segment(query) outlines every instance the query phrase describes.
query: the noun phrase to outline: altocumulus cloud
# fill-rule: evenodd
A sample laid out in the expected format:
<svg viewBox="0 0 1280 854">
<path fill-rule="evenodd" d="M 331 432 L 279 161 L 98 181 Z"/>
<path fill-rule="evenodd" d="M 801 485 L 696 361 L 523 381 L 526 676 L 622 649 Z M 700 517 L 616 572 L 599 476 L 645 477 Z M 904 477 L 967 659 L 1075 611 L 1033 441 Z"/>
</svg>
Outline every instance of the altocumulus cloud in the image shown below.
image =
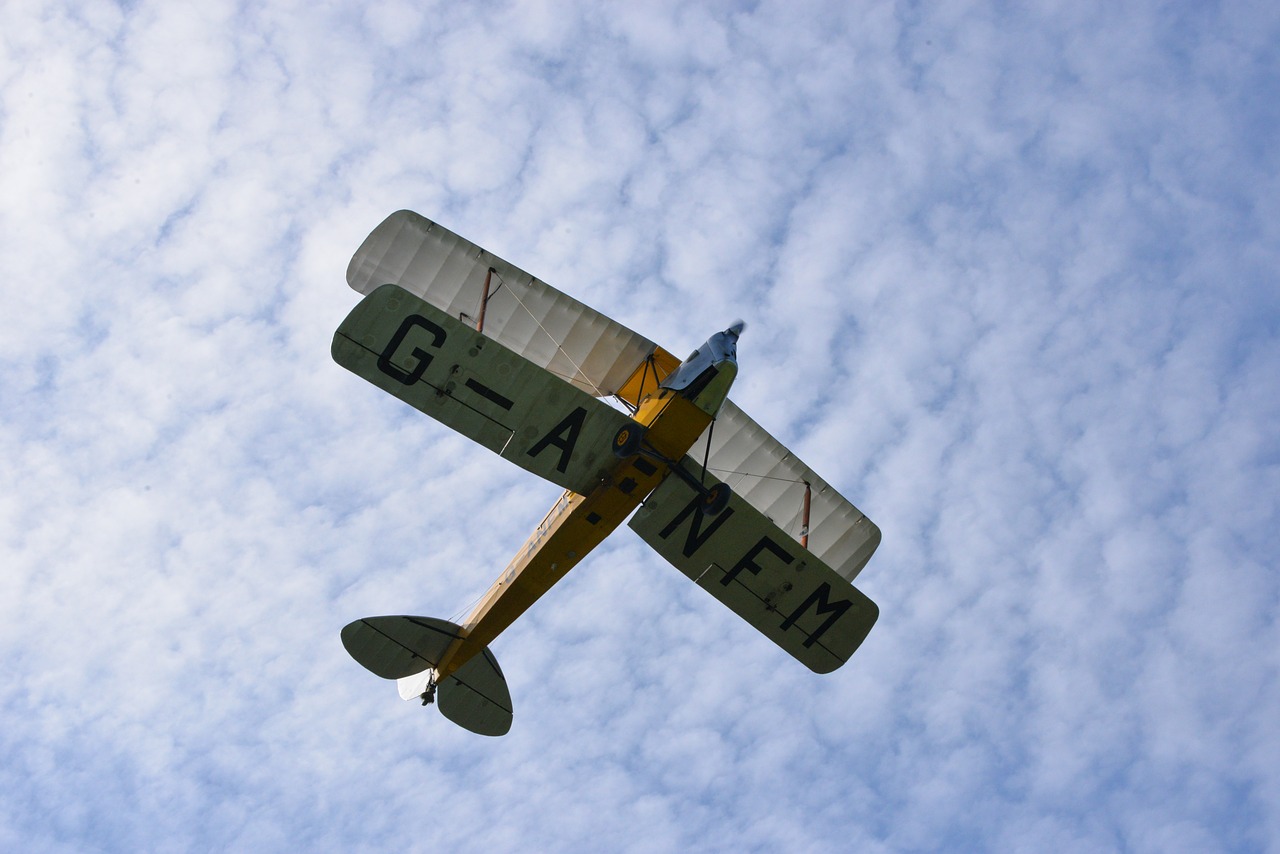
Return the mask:
<svg viewBox="0 0 1280 854">
<path fill-rule="evenodd" d="M 386 850 L 1268 850 L 1280 845 L 1277 529 L 1278 312 L 1277 13 L 1265 3 L 1080 5 L 1030 13 L 981 4 L 541 4 L 18 2 L 0 7 L 0 477 L 0 845 L 8 850 Z M 414 207 L 680 353 L 739 315 L 748 321 L 735 400 L 878 521 L 886 538 L 859 583 L 882 608 L 881 622 L 849 665 L 829 677 L 812 677 L 621 531 L 495 644 L 517 703 L 512 735 L 483 741 L 408 703 L 345 657 L 336 633 L 350 618 L 375 613 L 455 614 L 481 593 L 555 494 L 331 364 L 328 338 L 355 298 L 342 281 L 349 254 L 387 212 Z"/>
</svg>

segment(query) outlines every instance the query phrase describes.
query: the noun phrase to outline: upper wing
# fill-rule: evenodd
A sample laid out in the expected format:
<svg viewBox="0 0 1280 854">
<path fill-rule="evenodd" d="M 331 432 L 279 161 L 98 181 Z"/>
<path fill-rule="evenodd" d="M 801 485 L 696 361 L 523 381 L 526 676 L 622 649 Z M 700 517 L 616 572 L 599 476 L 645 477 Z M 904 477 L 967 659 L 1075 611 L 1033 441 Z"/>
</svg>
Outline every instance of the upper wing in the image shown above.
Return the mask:
<svg viewBox="0 0 1280 854">
<path fill-rule="evenodd" d="M 385 285 L 372 291 L 355 307 L 336 332 L 331 350 L 335 361 L 379 387 L 524 468 L 576 493 L 588 493 L 608 472 L 614 461 L 611 442 L 618 429 L 630 422 L 628 417 L 396 285 Z"/>
<path fill-rule="evenodd" d="M 667 476 L 628 524 L 654 549 L 704 589 L 816 673 L 830 672 L 845 662 L 859 646 L 879 616 L 877 605 L 738 495 L 733 495 L 726 509 L 712 518 L 702 513 L 703 497 L 677 476 Z M 686 456 L 681 464 L 696 477 L 703 477 L 702 468 Z M 717 479 L 707 474 L 706 485 L 717 483 Z"/>
<path fill-rule="evenodd" d="M 689 454 L 702 459 L 709 439 L 708 469 L 729 484 L 734 492 L 793 538 L 798 540 L 802 532 L 805 483 L 810 484 L 811 496 L 808 549 L 850 582 L 856 577 L 880 543 L 881 532 L 873 522 L 733 403 L 726 400 L 709 430 L 694 445 Z"/>
<path fill-rule="evenodd" d="M 369 235 L 351 260 L 347 273 L 348 284 L 363 295 L 386 283 L 397 284 L 450 315 L 476 325 L 488 278 L 490 299 L 484 309 L 483 333 L 517 354 L 595 396 L 618 395 L 634 403 L 639 396 L 638 384 L 648 375 L 645 388 L 651 388 L 680 362 L 649 340 L 553 288 L 520 269 L 417 213 L 405 210 L 392 214 Z"/>
</svg>

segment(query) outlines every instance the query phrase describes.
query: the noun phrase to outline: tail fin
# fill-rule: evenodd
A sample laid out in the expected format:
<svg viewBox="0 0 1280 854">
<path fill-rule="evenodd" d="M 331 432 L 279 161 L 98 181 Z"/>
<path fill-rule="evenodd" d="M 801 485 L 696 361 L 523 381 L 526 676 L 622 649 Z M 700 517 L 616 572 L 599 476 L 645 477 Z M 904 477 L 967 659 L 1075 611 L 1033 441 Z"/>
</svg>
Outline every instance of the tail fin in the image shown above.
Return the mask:
<svg viewBox="0 0 1280 854">
<path fill-rule="evenodd" d="M 417 616 L 384 616 L 366 618 L 352 622 L 342 630 L 342 643 L 356 661 L 380 677 L 399 680 L 400 695 L 408 700 L 423 696 L 435 678 L 434 669 L 452 642 L 464 634 L 460 626 L 447 621 Z M 505 679 L 493 655 L 487 648 L 437 685 L 440 712 L 452 721 L 477 734 L 496 736 L 508 733 L 512 723 L 512 703 Z"/>
</svg>

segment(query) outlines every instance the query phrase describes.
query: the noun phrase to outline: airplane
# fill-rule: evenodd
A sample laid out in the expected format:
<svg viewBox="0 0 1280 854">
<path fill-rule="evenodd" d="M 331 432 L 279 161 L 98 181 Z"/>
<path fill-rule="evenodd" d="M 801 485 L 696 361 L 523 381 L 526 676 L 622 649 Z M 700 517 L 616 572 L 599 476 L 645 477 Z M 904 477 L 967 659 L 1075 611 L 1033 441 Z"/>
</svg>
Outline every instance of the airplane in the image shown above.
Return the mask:
<svg viewBox="0 0 1280 854">
<path fill-rule="evenodd" d="M 623 521 L 661 556 L 812 671 L 825 674 L 841 666 L 862 643 L 878 617 L 878 607 L 852 584 L 881 541 L 879 528 L 726 397 L 737 374 L 736 344 L 745 327 L 741 321 L 717 332 L 682 361 L 654 343 L 416 212 L 401 210 L 385 219 L 358 248 L 347 270 L 348 285 L 364 296 L 335 332 L 331 353 L 338 364 L 517 465 L 566 490 L 463 622 L 404 615 L 367 617 L 347 624 L 340 636 L 351 657 L 379 677 L 396 681 L 401 697 L 436 705 L 447 718 L 475 733 L 497 737 L 510 731 L 513 715 L 509 689 L 489 645 Z"/>
</svg>

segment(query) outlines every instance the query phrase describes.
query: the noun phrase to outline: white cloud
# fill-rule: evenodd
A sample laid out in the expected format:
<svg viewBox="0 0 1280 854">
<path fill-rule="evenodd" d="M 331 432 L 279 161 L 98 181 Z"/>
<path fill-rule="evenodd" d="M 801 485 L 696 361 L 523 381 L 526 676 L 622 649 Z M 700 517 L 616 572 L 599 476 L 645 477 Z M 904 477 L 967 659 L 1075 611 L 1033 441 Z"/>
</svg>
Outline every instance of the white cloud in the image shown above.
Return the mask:
<svg viewBox="0 0 1280 854">
<path fill-rule="evenodd" d="M 0 656 L 0 846 L 16 850 L 471 848 L 530 850 L 1266 849 L 1280 841 L 1276 549 L 1276 168 L 1269 54 L 1278 19 L 1267 7 L 999 10 L 963 4 L 918 8 L 705 4 L 602 10 L 562 4 L 206 4 L 199 9 L 99 2 L 0 8 L 0 478 Z M 356 297 L 341 282 L 349 255 L 380 218 L 401 206 L 418 209 L 679 352 L 738 315 L 749 320 L 736 399 L 884 527 L 884 545 L 860 578 L 882 619 L 848 667 L 826 678 L 810 674 L 621 531 L 494 644 L 517 703 L 514 731 L 482 741 L 397 695 L 346 657 L 337 632 L 351 618 L 398 611 L 450 617 L 483 591 L 556 494 L 332 364 L 328 340 Z"/>
</svg>

